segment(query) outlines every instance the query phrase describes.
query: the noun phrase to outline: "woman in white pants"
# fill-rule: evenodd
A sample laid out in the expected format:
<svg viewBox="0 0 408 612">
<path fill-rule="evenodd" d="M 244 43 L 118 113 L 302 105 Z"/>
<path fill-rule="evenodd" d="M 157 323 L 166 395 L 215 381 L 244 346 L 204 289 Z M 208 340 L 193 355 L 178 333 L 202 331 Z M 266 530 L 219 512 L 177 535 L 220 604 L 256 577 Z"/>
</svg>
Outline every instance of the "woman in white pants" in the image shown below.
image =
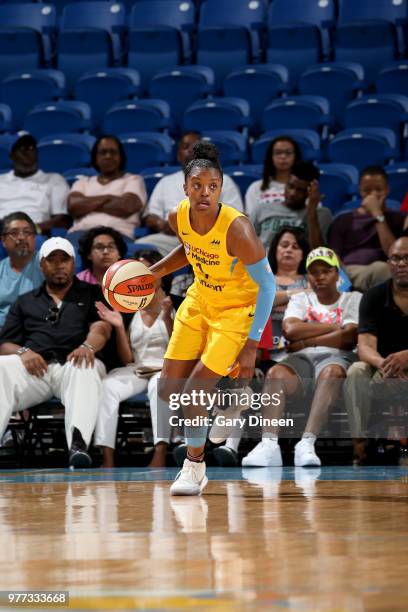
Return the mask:
<svg viewBox="0 0 408 612">
<path fill-rule="evenodd" d="M 169 414 L 162 405 L 158 406 L 157 383 L 163 364 L 164 355 L 173 328 L 173 306 L 170 298 L 166 296 L 158 280 L 155 296 L 147 308 L 136 312 L 127 332 L 124 326 L 122 315 L 118 312 L 110 310 L 101 302 L 96 303 L 100 319 L 108 322 L 114 327 L 115 331 L 118 354 L 125 366 L 111 371 L 103 381 L 102 402 L 96 427 L 95 444 L 103 447 L 103 467 L 113 467 L 119 404 L 132 396 L 146 391 L 149 397 L 155 450 L 149 467 L 165 467 L 165 459 L 170 436 Z M 153 262 L 148 260 L 147 255 L 139 260 L 149 267 Z"/>
</svg>

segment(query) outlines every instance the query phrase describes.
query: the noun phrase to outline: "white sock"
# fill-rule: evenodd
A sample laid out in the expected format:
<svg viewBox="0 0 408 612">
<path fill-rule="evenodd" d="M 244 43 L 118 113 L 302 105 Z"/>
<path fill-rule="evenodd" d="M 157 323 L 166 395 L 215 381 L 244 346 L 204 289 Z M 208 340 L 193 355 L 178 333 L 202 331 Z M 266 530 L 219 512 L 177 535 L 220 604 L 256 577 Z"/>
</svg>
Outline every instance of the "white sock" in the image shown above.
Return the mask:
<svg viewBox="0 0 408 612">
<path fill-rule="evenodd" d="M 313 444 L 316 442 L 317 437 L 315 434 L 308 432 L 304 432 L 304 433 L 302 436 L 302 440 L 305 439 L 309 441 Z"/>
<path fill-rule="evenodd" d="M 267 440 L 265 439 L 275 442 L 277 445 L 278 441 L 278 435 L 271 432 L 263 432 L 262 435 L 262 440 Z"/>
</svg>

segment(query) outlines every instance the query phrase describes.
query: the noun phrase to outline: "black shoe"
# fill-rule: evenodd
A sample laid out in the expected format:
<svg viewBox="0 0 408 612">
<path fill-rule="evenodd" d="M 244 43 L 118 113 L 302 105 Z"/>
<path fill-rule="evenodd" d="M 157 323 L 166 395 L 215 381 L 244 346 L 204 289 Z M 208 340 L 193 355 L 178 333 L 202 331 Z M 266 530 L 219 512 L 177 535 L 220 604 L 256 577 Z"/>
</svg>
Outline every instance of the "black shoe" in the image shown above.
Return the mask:
<svg viewBox="0 0 408 612">
<path fill-rule="evenodd" d="M 75 445 L 72 445 L 70 452 L 69 462 L 70 466 L 76 469 L 83 469 L 90 468 L 92 464 L 91 458 L 86 449 L 79 448 Z"/>
<path fill-rule="evenodd" d="M 177 446 L 176 446 L 173 451 L 173 457 L 175 462 L 178 467 L 182 467 L 187 456 L 187 444 L 181 444 Z"/>
<path fill-rule="evenodd" d="M 220 446 L 213 449 L 213 455 L 215 459 L 219 466 L 224 467 L 235 467 L 239 465 L 238 454 L 234 450 L 226 446 Z"/>
</svg>

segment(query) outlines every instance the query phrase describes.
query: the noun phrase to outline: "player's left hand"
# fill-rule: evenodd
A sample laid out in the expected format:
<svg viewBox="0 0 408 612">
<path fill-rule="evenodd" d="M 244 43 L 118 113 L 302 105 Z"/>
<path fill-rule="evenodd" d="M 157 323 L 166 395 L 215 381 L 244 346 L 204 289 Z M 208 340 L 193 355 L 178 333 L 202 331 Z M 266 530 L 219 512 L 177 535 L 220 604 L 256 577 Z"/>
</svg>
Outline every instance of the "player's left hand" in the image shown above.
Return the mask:
<svg viewBox="0 0 408 612">
<path fill-rule="evenodd" d="M 230 369 L 229 376 L 233 378 L 240 378 L 248 383 L 253 379 L 257 353 L 257 343 L 249 339 L 240 352 Z"/>
</svg>

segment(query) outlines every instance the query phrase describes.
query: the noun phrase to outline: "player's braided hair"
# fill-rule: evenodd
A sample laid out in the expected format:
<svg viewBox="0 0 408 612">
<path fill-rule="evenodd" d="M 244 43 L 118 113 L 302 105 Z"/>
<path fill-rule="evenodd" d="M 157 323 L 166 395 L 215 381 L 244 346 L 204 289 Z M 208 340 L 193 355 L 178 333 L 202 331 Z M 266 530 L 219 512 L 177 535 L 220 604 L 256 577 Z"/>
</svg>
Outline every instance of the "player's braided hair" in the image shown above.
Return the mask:
<svg viewBox="0 0 408 612">
<path fill-rule="evenodd" d="M 199 141 L 194 144 L 192 152 L 192 160 L 185 166 L 185 181 L 194 169 L 204 170 L 209 169 L 216 169 L 220 174 L 222 180 L 223 176 L 223 173 L 219 158 L 217 147 L 212 143 L 203 141 Z"/>
</svg>

